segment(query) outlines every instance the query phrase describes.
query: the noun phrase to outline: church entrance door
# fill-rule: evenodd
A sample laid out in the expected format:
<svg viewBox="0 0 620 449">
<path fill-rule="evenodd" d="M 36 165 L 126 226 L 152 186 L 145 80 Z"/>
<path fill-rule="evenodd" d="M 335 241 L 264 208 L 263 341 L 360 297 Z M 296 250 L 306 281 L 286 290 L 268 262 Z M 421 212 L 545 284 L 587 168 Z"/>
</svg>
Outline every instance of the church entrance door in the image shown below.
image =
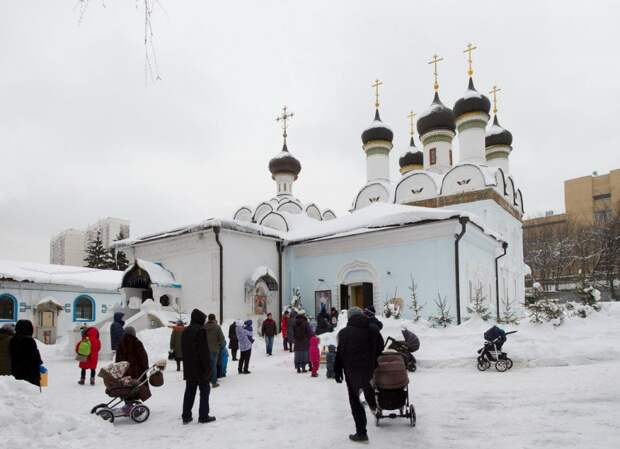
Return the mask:
<svg viewBox="0 0 620 449">
<path fill-rule="evenodd" d="M 359 283 L 341 286 L 341 308 L 346 309 L 355 306 L 364 309 L 373 304 L 373 283 Z"/>
</svg>

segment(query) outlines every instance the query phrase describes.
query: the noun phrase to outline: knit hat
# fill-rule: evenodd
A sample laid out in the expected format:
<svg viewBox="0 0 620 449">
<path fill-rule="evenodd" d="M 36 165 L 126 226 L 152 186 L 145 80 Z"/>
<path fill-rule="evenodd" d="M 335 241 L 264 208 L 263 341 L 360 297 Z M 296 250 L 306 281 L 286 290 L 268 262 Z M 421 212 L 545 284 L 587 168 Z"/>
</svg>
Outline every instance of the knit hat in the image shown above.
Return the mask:
<svg viewBox="0 0 620 449">
<path fill-rule="evenodd" d="M 351 318 L 352 316 L 364 314 L 361 308 L 354 306 L 352 307 L 350 307 L 347 312 L 347 317 L 350 318 Z"/>
</svg>

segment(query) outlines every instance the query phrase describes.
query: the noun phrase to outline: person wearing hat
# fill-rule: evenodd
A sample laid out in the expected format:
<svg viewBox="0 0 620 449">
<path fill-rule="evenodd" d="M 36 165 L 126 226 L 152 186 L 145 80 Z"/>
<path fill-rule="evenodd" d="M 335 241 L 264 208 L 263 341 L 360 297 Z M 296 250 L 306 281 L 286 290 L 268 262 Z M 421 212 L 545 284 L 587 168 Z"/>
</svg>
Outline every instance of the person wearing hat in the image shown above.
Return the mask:
<svg viewBox="0 0 620 449">
<path fill-rule="evenodd" d="M 33 337 L 34 329 L 32 321 L 23 319 L 16 322 L 15 333 L 9 344 L 9 348 L 11 360 L 11 371 L 16 380 L 25 380 L 33 385 L 40 386 L 40 368 L 43 363 L 35 341 Z"/>
<path fill-rule="evenodd" d="M 306 316 L 305 311 L 301 310 L 296 317 L 293 330 L 294 340 L 294 361 L 295 367 L 298 373 L 306 373 L 306 367 L 310 362 L 309 357 L 310 337 L 314 334 Z"/>
<path fill-rule="evenodd" d="M 12 324 L 4 324 L 0 329 L 0 376 L 5 375 L 11 375 L 11 367 L 10 346 L 10 342 L 15 332 Z"/>
<path fill-rule="evenodd" d="M 210 354 L 205 324 L 207 316 L 201 310 L 193 309 L 190 324 L 182 334 L 182 348 L 184 360 L 184 379 L 186 383 L 183 404 L 182 418 L 183 424 L 188 424 L 193 420 L 192 411 L 197 390 L 200 390 L 199 415 L 199 423 L 207 423 L 215 421 L 215 417 L 209 416 L 210 372 L 211 367 Z"/>
<path fill-rule="evenodd" d="M 124 329 L 124 334 L 121 339 L 117 348 L 115 362 L 126 361 L 130 363 L 125 375 L 138 380 L 149 367 L 148 356 L 142 342 L 136 336 L 136 331 L 134 327 L 129 326 Z M 148 382 L 140 387 L 138 396 L 143 402 L 151 397 L 151 394 Z"/>
<path fill-rule="evenodd" d="M 217 381 L 217 367 L 220 351 L 220 347 L 225 343 L 225 338 L 221 328 L 217 322 L 215 314 L 210 313 L 207 322 L 205 326 L 207 333 L 208 344 L 210 351 L 211 375 L 211 387 L 214 388 L 219 387 L 219 383 Z"/>
<path fill-rule="evenodd" d="M 377 364 L 377 358 L 383 350 L 384 342 L 379 330 L 376 326 L 370 324 L 369 318 L 357 307 L 351 307 L 348 311 L 348 319 L 347 326 L 338 333 L 338 344 L 334 369 L 336 383 L 346 382 L 351 410 L 356 428 L 355 434 L 349 435 L 349 439 L 356 442 L 364 442 L 368 441 L 366 425 L 367 421 L 364 409 L 360 401 L 360 390 L 362 390 L 371 411 L 376 410 L 376 402 L 370 382 Z"/>
<path fill-rule="evenodd" d="M 182 346 L 182 335 L 185 329 L 183 320 L 179 319 L 172 328 L 171 336 L 170 341 L 170 351 L 173 355 L 177 368 L 177 372 L 181 370 L 181 363 L 183 359 Z"/>
</svg>

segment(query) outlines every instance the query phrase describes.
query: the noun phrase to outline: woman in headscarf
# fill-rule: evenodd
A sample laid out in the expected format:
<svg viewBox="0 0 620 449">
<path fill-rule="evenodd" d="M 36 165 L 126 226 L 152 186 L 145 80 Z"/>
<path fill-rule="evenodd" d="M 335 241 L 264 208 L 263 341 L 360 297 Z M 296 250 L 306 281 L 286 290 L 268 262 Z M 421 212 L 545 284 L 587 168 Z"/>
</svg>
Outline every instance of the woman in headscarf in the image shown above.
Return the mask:
<svg viewBox="0 0 620 449">
<path fill-rule="evenodd" d="M 125 328 L 125 332 L 117 348 L 116 357 L 116 362 L 126 361 L 129 362 L 129 367 L 125 375 L 129 376 L 134 379 L 138 380 L 141 376 L 149 367 L 148 356 L 142 343 L 136 336 L 135 328 L 130 326 Z M 150 389 L 147 381 L 145 384 L 140 387 L 139 398 L 144 401 L 151 397 Z"/>
<path fill-rule="evenodd" d="M 34 338 L 32 337 L 34 330 L 32 323 L 28 320 L 20 320 L 16 323 L 15 330 L 15 334 L 10 342 L 11 367 L 13 376 L 19 380 L 25 380 L 34 385 L 40 386 L 40 368 L 43 363 Z"/>
</svg>

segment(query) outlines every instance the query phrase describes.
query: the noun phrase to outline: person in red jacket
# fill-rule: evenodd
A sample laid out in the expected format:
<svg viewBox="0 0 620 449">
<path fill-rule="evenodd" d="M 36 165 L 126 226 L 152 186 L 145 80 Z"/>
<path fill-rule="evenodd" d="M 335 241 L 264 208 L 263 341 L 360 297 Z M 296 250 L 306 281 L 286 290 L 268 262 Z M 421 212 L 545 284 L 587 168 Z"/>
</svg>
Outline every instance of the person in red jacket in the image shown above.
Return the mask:
<svg viewBox="0 0 620 449">
<path fill-rule="evenodd" d="M 318 377 L 318 372 L 320 365 L 320 357 L 321 357 L 319 345 L 321 339 L 314 334 L 310 339 L 309 356 L 311 367 L 311 377 Z"/>
<path fill-rule="evenodd" d="M 281 319 L 281 334 L 282 334 L 284 350 L 287 351 L 288 349 L 287 333 L 288 325 L 289 311 L 285 311 Z"/>
<path fill-rule="evenodd" d="M 98 363 L 98 355 L 101 348 L 98 329 L 94 327 L 87 327 L 83 333 L 82 341 L 78 342 L 75 349 L 77 354 L 81 342 L 87 339 L 90 343 L 90 352 L 85 361 L 80 361 L 79 366 L 81 369 L 81 373 L 80 380 L 77 382 L 81 385 L 85 384 L 86 371 L 90 369 L 90 384 L 95 386 L 95 373 Z"/>
</svg>

